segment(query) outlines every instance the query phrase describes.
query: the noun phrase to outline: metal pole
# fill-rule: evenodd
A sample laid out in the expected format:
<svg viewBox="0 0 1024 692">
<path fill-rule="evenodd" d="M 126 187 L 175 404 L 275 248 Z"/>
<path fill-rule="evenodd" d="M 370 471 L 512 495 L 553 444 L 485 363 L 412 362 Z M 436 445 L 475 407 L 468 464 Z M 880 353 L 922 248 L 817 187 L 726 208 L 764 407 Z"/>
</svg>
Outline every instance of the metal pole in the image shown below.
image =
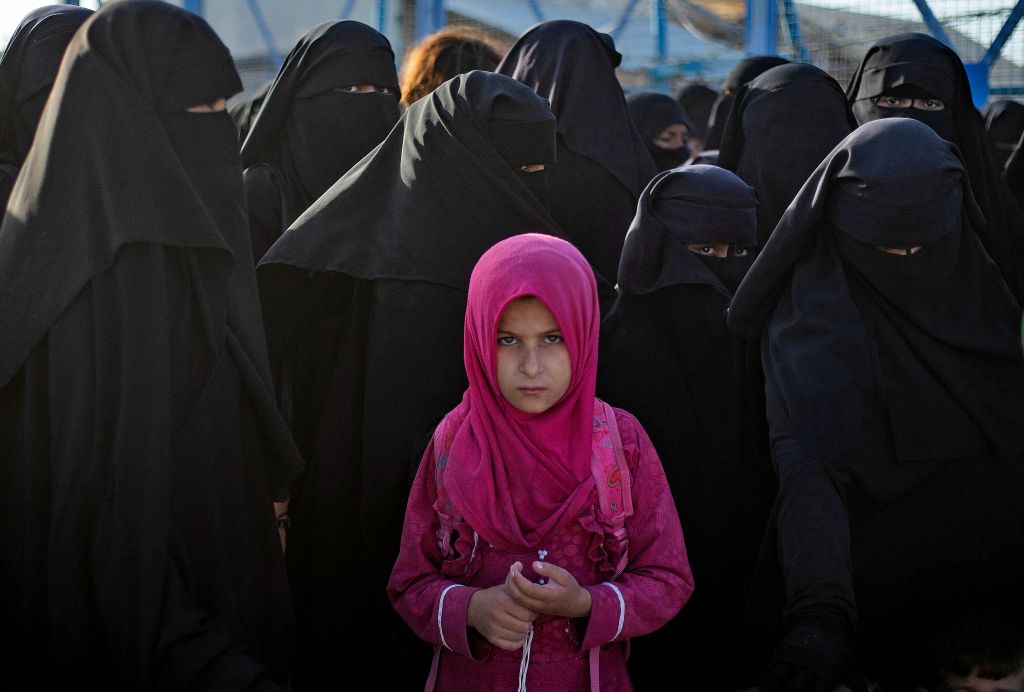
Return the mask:
<svg viewBox="0 0 1024 692">
<path fill-rule="evenodd" d="M 746 0 L 745 35 L 745 54 L 750 55 L 777 55 L 776 37 L 777 15 L 776 0 Z"/>
<path fill-rule="evenodd" d="M 383 34 L 386 33 L 388 8 L 387 0 L 379 0 L 378 5 L 378 31 Z"/>
<path fill-rule="evenodd" d="M 941 23 L 934 14 L 931 9 L 926 0 L 912 0 L 919 11 L 925 24 L 932 36 L 939 40 L 947 46 L 952 48 L 952 43 L 945 31 Z"/>
<path fill-rule="evenodd" d="M 998 58 L 1000 53 L 1006 42 L 1012 34 L 1024 14 L 1024 0 L 1018 0 L 997 36 L 981 61 L 991 66 Z"/>
<path fill-rule="evenodd" d="M 280 69 L 283 59 L 275 44 L 272 32 L 262 12 L 257 0 L 247 0 L 250 11 L 256 24 L 267 50 L 269 56 L 275 70 Z"/>
<path fill-rule="evenodd" d="M 203 0 L 184 0 L 183 8 L 188 11 L 199 16 L 203 16 Z M 78 5 L 78 2 L 73 3 Z"/>
<path fill-rule="evenodd" d="M 656 65 L 661 66 L 667 62 L 668 47 L 667 30 L 667 21 L 665 0 L 651 0 L 651 30 L 655 45 Z M 657 91 L 666 92 L 668 87 L 666 77 L 655 74 L 652 84 Z"/>
</svg>

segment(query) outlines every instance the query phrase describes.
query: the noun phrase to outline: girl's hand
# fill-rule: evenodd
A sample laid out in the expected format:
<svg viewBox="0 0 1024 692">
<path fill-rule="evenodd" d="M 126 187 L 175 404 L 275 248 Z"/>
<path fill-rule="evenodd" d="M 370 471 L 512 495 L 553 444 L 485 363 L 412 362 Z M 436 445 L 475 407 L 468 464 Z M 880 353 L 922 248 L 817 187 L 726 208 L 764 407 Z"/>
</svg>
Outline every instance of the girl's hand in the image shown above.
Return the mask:
<svg viewBox="0 0 1024 692">
<path fill-rule="evenodd" d="M 541 576 L 545 583 L 533 583 L 521 574 L 522 564 L 518 562 L 513 564 L 506 585 L 512 601 L 521 606 L 535 612 L 553 616 L 571 618 L 582 618 L 590 615 L 592 603 L 590 593 L 580 585 L 570 572 L 556 565 L 537 561 L 533 563 L 534 570 Z"/>
<path fill-rule="evenodd" d="M 533 621 L 537 618 L 537 613 L 523 607 L 512 601 L 508 594 L 508 579 L 505 584 L 478 591 L 471 596 L 468 608 L 468 625 L 477 630 L 489 643 L 503 650 L 514 651 L 522 648 Z"/>
</svg>

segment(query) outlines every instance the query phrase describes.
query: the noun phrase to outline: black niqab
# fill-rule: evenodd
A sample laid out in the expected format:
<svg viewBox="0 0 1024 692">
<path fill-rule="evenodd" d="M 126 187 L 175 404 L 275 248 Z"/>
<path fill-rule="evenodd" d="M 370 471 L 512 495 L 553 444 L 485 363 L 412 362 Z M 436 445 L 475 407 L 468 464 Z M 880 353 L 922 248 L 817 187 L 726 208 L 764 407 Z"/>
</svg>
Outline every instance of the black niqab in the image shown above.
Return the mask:
<svg viewBox="0 0 1024 692">
<path fill-rule="evenodd" d="M 270 88 L 241 148 L 254 237 L 254 256 L 258 259 L 278 235 L 345 172 L 382 141 L 399 117 L 399 90 L 393 52 L 386 38 L 370 27 L 355 21 L 324 22 L 306 33 L 289 54 Z M 338 88 L 367 84 L 389 89 L 389 93 L 344 93 Z M 248 171 L 260 163 L 267 166 Z"/>
<path fill-rule="evenodd" d="M 689 131 L 693 131 L 693 125 L 678 102 L 670 97 L 663 94 L 652 92 L 640 92 L 627 97 L 626 101 L 629 113 L 659 171 L 667 170 L 684 164 L 691 157 L 691 151 L 686 144 L 677 149 L 667 149 L 657 145 L 655 141 L 664 130 L 671 125 L 684 124 Z"/>
<path fill-rule="evenodd" d="M 24 18 L 12 36 L 0 61 L 0 168 L 0 206 L 5 206 L 18 171 L 31 145 L 40 117 L 67 46 L 76 31 L 94 13 L 88 9 L 64 5 L 50 5 L 35 9 Z"/>
<path fill-rule="evenodd" d="M 999 170 L 1003 170 L 1009 157 L 1015 148 L 1017 143 L 1024 131 L 1024 104 L 1006 99 L 1000 99 L 987 104 L 981 112 L 984 121 L 994 163 Z"/>
<path fill-rule="evenodd" d="M 974 228 L 986 250 L 999 267 L 1010 289 L 1019 301 L 1024 297 L 1024 219 L 992 159 L 981 117 L 973 103 L 966 72 L 958 55 L 939 41 L 925 34 L 907 33 L 879 40 L 869 49 L 847 89 L 847 96 L 859 123 L 890 117 L 903 117 L 916 119 L 929 125 L 941 136 L 957 145 L 965 162 L 972 189 L 984 216 L 985 223 Z M 901 109 L 879 108 L 872 100 L 886 92 L 910 89 L 919 96 L 924 92 L 943 101 L 945 107 L 942 111 L 930 112 L 915 108 Z"/>
<path fill-rule="evenodd" d="M 1019 588 L 1024 527 L 1019 500 L 1024 442 L 1024 368 L 1019 341 L 1019 307 L 970 227 L 982 222 L 958 150 L 914 119 L 885 119 L 864 124 L 835 148 L 805 185 L 741 285 L 730 307 L 729 324 L 737 334 L 752 336 L 765 324 L 762 347 L 774 458 L 782 485 L 776 511 L 779 555 L 787 592 L 787 627 L 812 625 L 834 632 L 838 622 L 859 626 L 864 671 L 886 686 L 918 666 L 926 631 L 955 607 L 992 594 L 1009 599 Z M 888 254 L 875 246 L 906 248 L 923 245 L 916 254 Z"/>
<path fill-rule="evenodd" d="M 817 67 L 803 64 L 788 64 L 769 69 L 739 89 L 720 145 L 718 165 L 734 172 L 757 190 L 760 202 L 758 210 L 758 244 L 763 246 L 788 206 L 808 177 L 829 152 L 857 126 L 841 87 L 835 80 Z"/>
<path fill-rule="evenodd" d="M 713 106 L 707 127 L 707 135 L 704 145 L 705 150 L 718 150 L 721 140 L 733 102 L 735 98 L 734 94 L 742 86 L 773 67 L 787 64 L 791 62 L 778 56 L 750 56 L 739 61 L 729 73 L 722 87 L 721 94 Z"/>
<path fill-rule="evenodd" d="M 246 228 L 237 141 L 227 113 L 186 113 L 185 108 L 227 97 L 241 89 L 229 52 L 203 20 L 166 2 L 115 2 L 95 14 L 71 42 L 0 230 L 0 389 L 0 451 L 8 469 L 1 483 L 4 608 L 19 628 L 7 680 L 58 689 L 88 677 L 126 688 L 186 687 L 236 689 L 287 677 L 291 613 L 271 497 L 282 498 L 302 463 L 275 405 Z"/>
<path fill-rule="evenodd" d="M 433 428 L 459 400 L 467 385 L 461 354 L 468 278 L 479 256 L 498 240 L 525 232 L 561 233 L 518 169 L 525 164 L 550 163 L 555 157 L 555 119 L 543 99 L 522 84 L 502 75 L 475 71 L 454 78 L 410 107 L 379 148 L 352 169 L 302 215 L 262 259 L 258 271 L 272 357 L 282 397 L 308 468 L 292 493 L 288 559 L 299 629 L 296 683 L 315 686 L 336 670 L 335 651 L 347 651 L 374 671 L 375 683 L 383 689 L 411 689 L 426 680 L 429 648 L 414 637 L 393 610 L 383 590 L 398 552 L 408 490 Z M 542 180 L 545 173 L 534 173 L 529 180 Z"/>
<path fill-rule="evenodd" d="M 250 97 L 238 102 L 227 109 L 238 131 L 238 139 L 240 145 L 244 143 L 261 108 L 275 80 L 271 80 L 259 87 Z"/>
<path fill-rule="evenodd" d="M 518 80 L 548 100 L 557 119 L 558 137 L 557 163 L 549 168 L 551 214 L 571 241 L 580 249 L 601 276 L 613 284 L 624 237 L 641 191 L 657 170 L 628 112 L 625 99 L 614 69 L 622 61 L 611 37 L 576 21 L 561 20 L 539 23 L 525 32 L 509 51 L 495 71 Z"/>
<path fill-rule="evenodd" d="M 685 247 L 688 243 L 751 245 L 755 244 L 757 194 L 734 174 L 713 166 L 698 165 L 659 174 L 644 192 L 625 243 L 619 274 L 619 299 L 603 323 L 598 385 L 601 397 L 636 414 L 657 448 L 686 532 L 687 553 L 696 578 L 702 585 L 682 614 L 663 629 L 632 642 L 629 672 L 638 689 L 660 688 L 666 679 L 684 679 L 692 689 L 727 689 L 744 606 L 774 490 L 764 410 L 763 381 L 757 343 L 734 338 L 725 327 L 725 306 L 733 293 L 721 275 L 729 270 L 741 277 L 754 257 L 702 258 Z M 688 651 L 683 660 L 675 653 Z"/>
</svg>

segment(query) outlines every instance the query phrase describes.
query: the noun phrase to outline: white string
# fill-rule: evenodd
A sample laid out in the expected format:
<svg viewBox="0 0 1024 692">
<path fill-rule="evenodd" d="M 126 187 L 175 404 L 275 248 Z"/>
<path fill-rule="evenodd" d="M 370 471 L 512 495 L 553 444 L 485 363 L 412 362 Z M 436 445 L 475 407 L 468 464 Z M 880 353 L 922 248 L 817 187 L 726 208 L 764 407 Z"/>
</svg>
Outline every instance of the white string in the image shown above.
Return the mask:
<svg viewBox="0 0 1024 692">
<path fill-rule="evenodd" d="M 603 582 L 603 585 L 607 586 L 613 590 L 617 595 L 620 607 L 620 611 L 616 634 L 608 641 L 613 641 L 621 634 L 624 625 L 625 605 L 623 595 L 617 586 L 610 582 Z"/>
<path fill-rule="evenodd" d="M 452 589 L 461 586 L 461 584 L 451 584 L 442 591 L 439 602 L 437 618 L 437 623 L 440 635 L 442 645 L 452 652 L 453 650 L 447 643 L 445 639 L 442 624 L 442 617 L 445 595 Z"/>
<path fill-rule="evenodd" d="M 524 643 L 519 675 L 519 683 L 518 692 L 526 692 L 526 678 L 530 660 L 531 650 L 531 646 L 534 634 L 533 625 L 531 624 Z"/>
</svg>

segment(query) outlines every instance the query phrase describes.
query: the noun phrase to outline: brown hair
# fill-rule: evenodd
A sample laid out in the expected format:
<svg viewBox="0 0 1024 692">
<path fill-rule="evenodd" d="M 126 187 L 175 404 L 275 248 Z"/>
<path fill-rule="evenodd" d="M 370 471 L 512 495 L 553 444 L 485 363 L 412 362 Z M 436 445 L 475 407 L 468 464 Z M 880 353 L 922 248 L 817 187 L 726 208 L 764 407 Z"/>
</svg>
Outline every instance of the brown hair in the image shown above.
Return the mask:
<svg viewBox="0 0 1024 692">
<path fill-rule="evenodd" d="M 496 68 L 501 58 L 498 46 L 482 33 L 468 28 L 446 28 L 423 39 L 420 43 L 409 50 L 403 62 L 401 82 L 402 102 L 406 107 L 423 97 L 454 76 L 477 69 L 491 71 Z"/>
</svg>

